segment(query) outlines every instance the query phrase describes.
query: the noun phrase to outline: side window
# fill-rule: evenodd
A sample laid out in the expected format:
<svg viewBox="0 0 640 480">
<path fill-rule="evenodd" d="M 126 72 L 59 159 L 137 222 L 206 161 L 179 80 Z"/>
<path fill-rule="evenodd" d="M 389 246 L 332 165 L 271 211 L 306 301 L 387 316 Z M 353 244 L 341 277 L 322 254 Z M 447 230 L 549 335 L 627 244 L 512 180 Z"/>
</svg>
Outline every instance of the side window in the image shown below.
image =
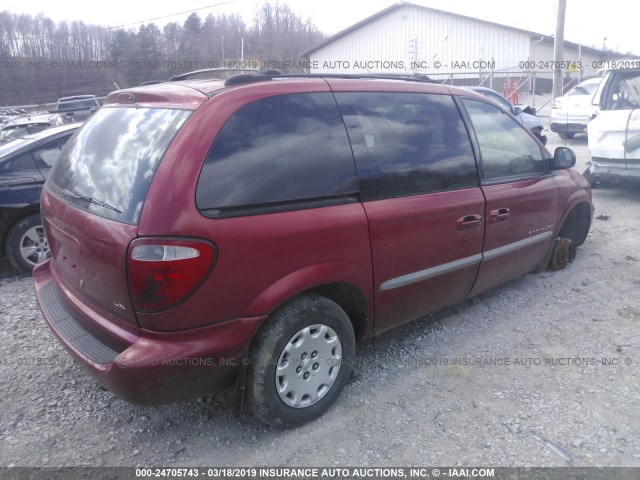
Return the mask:
<svg viewBox="0 0 640 480">
<path fill-rule="evenodd" d="M 541 174 L 546 173 L 546 164 L 539 146 L 520 124 L 505 114 L 495 106 L 484 102 L 465 98 L 463 101 L 472 123 L 480 149 L 483 179 L 489 181 Z"/>
<path fill-rule="evenodd" d="M 218 134 L 208 154 L 199 179 L 196 194 L 197 207 L 208 216 L 230 216 L 309 207 L 356 200 L 358 188 L 353 158 L 344 125 L 332 94 L 327 92 L 272 96 L 255 101 L 241 108 L 229 118 Z"/>
<path fill-rule="evenodd" d="M 345 122 L 355 157 L 362 201 L 413 195 L 478 186 L 477 170 L 468 134 L 456 105 L 450 96 L 415 93 L 343 92 L 335 94 Z"/>
<path fill-rule="evenodd" d="M 24 170 L 37 170 L 36 165 L 33 158 L 31 154 L 25 154 L 13 162 L 12 166 L 17 169 Z"/>
<path fill-rule="evenodd" d="M 61 149 L 64 144 L 68 138 L 66 138 L 61 146 L 58 141 L 47 145 L 39 149 L 33 153 L 34 158 L 38 167 L 46 169 L 52 167 L 60 155 Z"/>
<path fill-rule="evenodd" d="M 613 72 L 610 78 L 610 83 L 607 87 L 607 97 L 603 106 L 602 110 L 621 110 L 632 109 L 640 107 L 640 72 L 636 71 Z"/>
</svg>

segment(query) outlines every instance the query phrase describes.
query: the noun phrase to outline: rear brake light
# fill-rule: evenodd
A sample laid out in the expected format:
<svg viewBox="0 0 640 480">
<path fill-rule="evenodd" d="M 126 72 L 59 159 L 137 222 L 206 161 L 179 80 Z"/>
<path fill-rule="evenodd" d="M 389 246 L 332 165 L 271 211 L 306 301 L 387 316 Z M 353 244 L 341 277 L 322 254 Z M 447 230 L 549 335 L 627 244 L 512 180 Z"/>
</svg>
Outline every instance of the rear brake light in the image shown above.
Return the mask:
<svg viewBox="0 0 640 480">
<path fill-rule="evenodd" d="M 203 282 L 214 265 L 216 258 L 216 251 L 214 246 L 208 242 L 197 240 L 150 238 L 135 239 L 130 245 L 128 262 L 129 286 L 134 307 L 137 312 L 156 312 L 168 309 L 184 300 L 194 292 Z"/>
</svg>

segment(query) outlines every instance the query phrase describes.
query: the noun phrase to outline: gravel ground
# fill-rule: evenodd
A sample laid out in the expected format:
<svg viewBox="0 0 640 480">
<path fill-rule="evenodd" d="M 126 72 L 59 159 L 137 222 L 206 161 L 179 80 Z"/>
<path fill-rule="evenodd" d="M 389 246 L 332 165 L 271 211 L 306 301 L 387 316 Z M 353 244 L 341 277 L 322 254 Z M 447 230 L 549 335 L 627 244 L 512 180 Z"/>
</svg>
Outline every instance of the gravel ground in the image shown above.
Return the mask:
<svg viewBox="0 0 640 480">
<path fill-rule="evenodd" d="M 2 400 L 0 415 L 0 466 L 264 466 L 391 466 L 422 465 L 511 466 L 640 466 L 639 352 L 640 342 L 640 253 L 638 249 L 640 189 L 636 186 L 595 188 L 596 219 L 586 243 L 579 249 L 576 261 L 563 271 L 531 274 L 359 346 L 357 371 L 336 405 L 319 421 L 287 431 L 268 428 L 248 414 L 237 420 L 229 415 L 218 397 L 152 408 L 128 404 L 99 388 L 54 340 L 37 309 L 30 277 L 16 276 L 6 262 L 0 263 L 0 385 Z M 579 137 L 565 143 L 577 151 L 581 172 L 587 159 L 586 139 Z M 550 150 L 561 142 L 550 132 Z"/>
</svg>

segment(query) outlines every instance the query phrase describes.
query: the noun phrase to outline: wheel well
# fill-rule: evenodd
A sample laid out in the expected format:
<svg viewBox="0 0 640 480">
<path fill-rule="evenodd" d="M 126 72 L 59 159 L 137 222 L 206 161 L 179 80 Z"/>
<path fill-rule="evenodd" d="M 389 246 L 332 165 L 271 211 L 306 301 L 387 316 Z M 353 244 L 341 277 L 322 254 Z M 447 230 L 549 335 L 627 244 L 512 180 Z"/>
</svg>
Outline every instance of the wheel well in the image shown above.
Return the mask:
<svg viewBox="0 0 640 480">
<path fill-rule="evenodd" d="M 2 231 L 0 238 L 0 257 L 4 256 L 8 253 L 6 251 L 7 245 L 7 239 L 11 231 L 15 226 L 15 225 L 26 217 L 33 214 L 40 214 L 39 204 L 37 205 L 32 205 L 21 211 L 16 215 L 10 219 L 11 223 Z"/>
<path fill-rule="evenodd" d="M 367 310 L 366 301 L 362 293 L 354 286 L 348 283 L 334 283 L 315 287 L 303 293 L 314 293 L 326 297 L 340 306 L 348 316 L 351 321 L 353 327 L 356 340 L 361 339 L 365 334 L 367 330 Z"/>
<path fill-rule="evenodd" d="M 573 241 L 576 246 L 579 246 L 583 244 L 589 231 L 591 223 L 591 210 L 589 204 L 585 202 L 576 205 L 567 216 L 559 232 L 559 236 L 563 238 L 567 238 Z"/>
<path fill-rule="evenodd" d="M 288 302 L 296 298 L 300 295 L 310 294 L 314 294 L 322 296 L 332 301 L 342 308 L 349 318 L 353 327 L 355 339 L 357 341 L 363 338 L 367 332 L 367 307 L 365 298 L 361 291 L 350 283 L 333 283 L 315 287 L 305 291 L 289 299 Z M 227 401 L 234 415 L 238 415 L 244 408 L 245 389 L 247 366 L 243 365 L 235 384 L 228 393 Z M 256 343 L 261 338 L 260 333 L 268 323 L 268 320 L 263 322 L 258 331 L 253 337 L 249 350 L 251 353 L 255 348 Z"/>
</svg>

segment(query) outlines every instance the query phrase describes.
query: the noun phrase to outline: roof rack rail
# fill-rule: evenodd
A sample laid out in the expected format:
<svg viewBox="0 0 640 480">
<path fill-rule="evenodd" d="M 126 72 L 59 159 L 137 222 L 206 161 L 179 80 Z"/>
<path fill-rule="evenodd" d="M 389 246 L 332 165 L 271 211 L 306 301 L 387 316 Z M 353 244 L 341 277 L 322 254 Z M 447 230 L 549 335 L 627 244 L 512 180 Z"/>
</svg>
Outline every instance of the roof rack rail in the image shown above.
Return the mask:
<svg viewBox="0 0 640 480">
<path fill-rule="evenodd" d="M 425 83 L 432 83 L 437 84 L 440 83 L 422 74 L 407 75 L 377 74 L 333 74 L 311 73 L 282 73 L 277 70 L 260 70 L 253 73 L 235 75 L 228 78 L 225 82 L 225 86 L 237 85 L 245 83 L 249 83 L 272 80 L 274 77 L 285 78 L 326 78 L 349 79 L 371 79 L 394 80 L 400 80 Z"/>
<path fill-rule="evenodd" d="M 168 81 L 175 81 L 186 80 L 193 76 L 200 75 L 208 73 L 213 74 L 213 73 L 244 72 L 256 72 L 260 71 L 256 69 L 244 68 L 207 68 L 174 75 Z M 231 78 L 228 74 L 226 78 Z"/>
</svg>

